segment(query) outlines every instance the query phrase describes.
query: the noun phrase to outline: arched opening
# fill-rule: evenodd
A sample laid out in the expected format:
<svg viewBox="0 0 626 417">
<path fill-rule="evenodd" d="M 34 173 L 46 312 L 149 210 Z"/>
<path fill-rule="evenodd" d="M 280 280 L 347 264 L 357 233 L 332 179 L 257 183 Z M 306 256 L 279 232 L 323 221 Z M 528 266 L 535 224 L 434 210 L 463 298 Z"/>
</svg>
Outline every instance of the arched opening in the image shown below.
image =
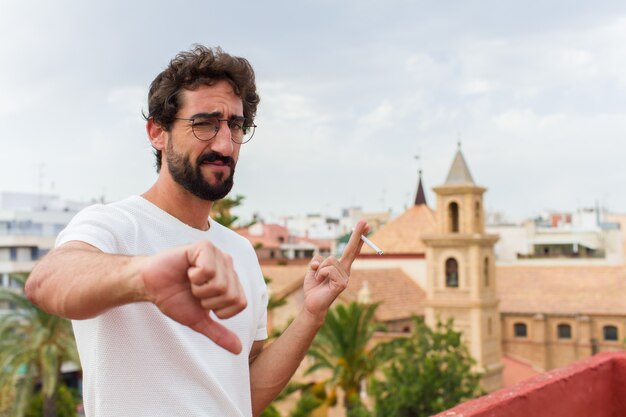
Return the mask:
<svg viewBox="0 0 626 417">
<path fill-rule="evenodd" d="M 459 287 L 458 266 L 458 262 L 453 258 L 448 258 L 445 263 L 446 283 L 446 287 Z"/>
<path fill-rule="evenodd" d="M 514 326 L 514 333 L 515 337 L 525 338 L 528 335 L 527 330 L 527 325 L 524 323 L 515 323 Z"/>
<path fill-rule="evenodd" d="M 449 219 L 450 231 L 453 233 L 458 233 L 459 231 L 459 207 L 457 203 L 456 202 L 452 202 L 449 206 Z"/>
<path fill-rule="evenodd" d="M 618 330 L 616 326 L 610 325 L 608 325 L 603 327 L 603 337 L 605 341 L 617 341 L 618 339 Z"/>
<path fill-rule="evenodd" d="M 572 334 L 571 325 L 567 324 L 558 324 L 557 329 L 557 337 L 560 339 L 570 339 L 572 338 Z"/>
<path fill-rule="evenodd" d="M 483 270 L 484 274 L 484 283 L 485 287 L 489 287 L 490 282 L 489 271 L 489 257 L 485 257 L 484 262 Z"/>
</svg>

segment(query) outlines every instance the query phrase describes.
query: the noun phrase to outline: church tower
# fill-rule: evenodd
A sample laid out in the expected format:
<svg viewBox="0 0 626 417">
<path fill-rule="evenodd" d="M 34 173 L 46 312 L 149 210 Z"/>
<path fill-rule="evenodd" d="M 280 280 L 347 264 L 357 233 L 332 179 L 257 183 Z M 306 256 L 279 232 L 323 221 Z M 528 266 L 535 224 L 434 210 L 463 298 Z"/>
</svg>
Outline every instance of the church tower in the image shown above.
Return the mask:
<svg viewBox="0 0 626 417">
<path fill-rule="evenodd" d="M 434 325 L 438 318 L 444 321 L 453 317 L 456 329 L 463 332 L 464 339 L 477 364 L 477 368 L 483 373 L 482 386 L 488 393 L 502 387 L 501 341 L 500 331 L 499 300 L 496 293 L 496 285 L 494 245 L 498 239 L 497 235 L 486 234 L 484 228 L 483 193 L 487 190 L 475 184 L 459 147 L 444 185 L 433 188 L 437 198 L 436 211 L 437 224 L 435 232 L 421 236 L 426 248 L 427 278 L 427 298 L 425 306 L 425 318 L 428 325 Z"/>
</svg>

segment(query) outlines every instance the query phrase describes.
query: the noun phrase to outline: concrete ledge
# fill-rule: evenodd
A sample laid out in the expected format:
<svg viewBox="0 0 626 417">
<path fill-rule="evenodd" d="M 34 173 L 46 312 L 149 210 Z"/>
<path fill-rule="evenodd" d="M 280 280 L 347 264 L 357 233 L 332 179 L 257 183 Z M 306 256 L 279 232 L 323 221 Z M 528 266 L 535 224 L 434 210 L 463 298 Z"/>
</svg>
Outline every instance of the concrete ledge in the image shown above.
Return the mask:
<svg viewBox="0 0 626 417">
<path fill-rule="evenodd" d="M 626 352 L 605 352 L 563 368 L 544 373 L 525 382 L 464 403 L 452 409 L 439 413 L 436 417 L 585 417 L 591 416 L 600 417 L 616 417 L 626 415 Z"/>
</svg>

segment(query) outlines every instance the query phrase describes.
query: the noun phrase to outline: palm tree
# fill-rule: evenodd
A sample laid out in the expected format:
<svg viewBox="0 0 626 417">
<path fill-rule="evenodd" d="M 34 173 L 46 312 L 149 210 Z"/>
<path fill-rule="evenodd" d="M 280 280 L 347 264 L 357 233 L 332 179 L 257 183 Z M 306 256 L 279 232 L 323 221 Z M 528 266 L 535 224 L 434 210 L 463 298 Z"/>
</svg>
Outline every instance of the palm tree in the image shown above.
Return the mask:
<svg viewBox="0 0 626 417">
<path fill-rule="evenodd" d="M 80 363 L 70 321 L 47 313 L 30 303 L 23 293 L 23 286 L 26 280 L 26 275 L 13 275 L 12 278 L 21 285 L 22 289 L 0 288 L 0 301 L 8 302 L 14 308 L 0 312 L 0 388 L 14 387 L 14 401 L 12 415 L 22 416 L 37 382 L 41 382 L 41 387 L 44 398 L 43 417 L 56 417 L 55 398 L 61 374 L 61 364 L 66 361 Z"/>
<path fill-rule="evenodd" d="M 224 198 L 220 200 L 214 202 L 211 208 L 211 217 L 217 222 L 229 228 L 233 228 L 235 223 L 238 219 L 238 216 L 232 215 L 231 210 L 241 205 L 245 197 L 237 194 L 234 198 Z"/>
<path fill-rule="evenodd" d="M 349 416 L 362 406 L 359 394 L 363 382 L 374 373 L 377 363 L 376 348 L 370 349 L 368 345 L 375 332 L 383 327 L 374 323 L 373 318 L 378 304 L 367 305 L 354 302 L 346 306 L 340 304 L 328 313 L 326 320 L 317 335 L 308 354 L 313 359 L 313 365 L 307 370 L 307 374 L 323 369 L 331 370 L 332 374 L 327 383 L 331 392 L 328 398 L 334 398 L 336 389 L 340 388 L 344 394 L 344 405 Z"/>
</svg>

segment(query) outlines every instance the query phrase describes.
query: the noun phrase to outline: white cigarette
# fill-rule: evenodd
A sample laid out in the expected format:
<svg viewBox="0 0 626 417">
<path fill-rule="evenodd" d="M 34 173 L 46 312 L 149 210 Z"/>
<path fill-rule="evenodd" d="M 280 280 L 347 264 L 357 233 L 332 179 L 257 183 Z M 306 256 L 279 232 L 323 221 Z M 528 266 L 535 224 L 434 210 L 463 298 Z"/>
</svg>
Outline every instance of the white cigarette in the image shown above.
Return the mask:
<svg viewBox="0 0 626 417">
<path fill-rule="evenodd" d="M 378 255 L 382 255 L 384 253 L 382 249 L 381 249 L 375 244 L 373 242 L 363 235 L 361 235 L 360 238 L 362 241 L 375 251 Z"/>
</svg>

